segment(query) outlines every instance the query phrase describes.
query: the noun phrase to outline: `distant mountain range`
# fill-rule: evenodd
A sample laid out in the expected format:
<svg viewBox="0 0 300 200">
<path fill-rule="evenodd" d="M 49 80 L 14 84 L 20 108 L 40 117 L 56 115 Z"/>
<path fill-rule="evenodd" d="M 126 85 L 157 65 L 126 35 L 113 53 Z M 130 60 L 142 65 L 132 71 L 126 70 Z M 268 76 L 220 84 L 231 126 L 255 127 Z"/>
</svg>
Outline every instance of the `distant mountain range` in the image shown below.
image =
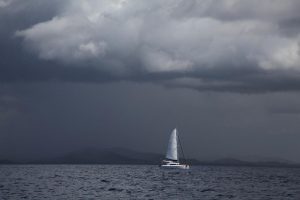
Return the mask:
<svg viewBox="0 0 300 200">
<path fill-rule="evenodd" d="M 155 153 L 151 153 L 141 152 L 136 151 L 122 148 L 107 148 L 105 149 L 85 149 L 80 151 L 76 151 L 59 157 L 30 161 L 22 162 L 7 160 L 0 160 L 0 164 L 141 164 L 156 165 L 160 164 L 161 160 L 164 159 L 164 155 Z M 212 161 L 201 161 L 194 159 L 187 159 L 187 163 L 194 165 L 203 165 L 226 166 L 253 166 L 276 167 L 300 167 L 300 163 L 293 163 L 288 161 L 278 160 L 279 161 L 274 160 L 270 161 L 271 160 L 266 159 L 266 161 L 245 161 L 240 159 L 226 158 L 216 160 Z"/>
</svg>

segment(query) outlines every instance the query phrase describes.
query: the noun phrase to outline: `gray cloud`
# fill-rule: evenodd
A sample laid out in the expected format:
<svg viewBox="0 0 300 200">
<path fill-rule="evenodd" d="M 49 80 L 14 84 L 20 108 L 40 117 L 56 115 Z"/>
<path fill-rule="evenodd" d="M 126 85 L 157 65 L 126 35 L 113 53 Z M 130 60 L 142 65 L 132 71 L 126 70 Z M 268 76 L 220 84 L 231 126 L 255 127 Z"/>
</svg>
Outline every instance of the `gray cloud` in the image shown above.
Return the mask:
<svg viewBox="0 0 300 200">
<path fill-rule="evenodd" d="M 184 1 L 180 0 L 156 1 L 117 0 L 113 1 L 106 0 L 98 1 L 94 0 L 82 1 L 55 1 L 48 4 L 46 0 L 39 3 L 35 0 L 25 1 L 13 0 L 1 7 L 5 14 L 3 19 L 13 19 L 14 24 L 11 28 L 10 36 L 12 41 L 8 42 L 6 47 L 11 49 L 11 43 L 15 43 L 18 55 L 25 58 L 20 61 L 11 62 L 3 70 L 1 81 L 16 80 L 51 80 L 97 82 L 122 80 L 155 82 L 170 87 L 185 87 L 201 90 L 244 92 L 260 92 L 290 90 L 299 90 L 300 37 L 298 27 L 300 3 L 296 0 L 280 1 L 259 1 L 227 0 L 223 1 L 209 0 L 198 0 Z M 20 39 L 24 45 L 26 52 L 20 49 Z M 23 72 L 19 76 L 15 74 L 16 69 Z M 19 20 L 26 13 L 29 17 Z M 34 4 L 37 8 L 32 10 Z"/>
<path fill-rule="evenodd" d="M 163 1 L 140 2 L 134 1 L 92 1 L 84 1 L 70 2 L 59 14 L 50 20 L 39 23 L 26 30 L 18 31 L 17 35 L 23 37 L 27 47 L 37 54 L 41 59 L 50 60 L 57 60 L 63 63 L 73 65 L 90 65 L 102 71 L 121 77 L 152 74 L 165 74 L 170 73 L 177 74 L 179 79 L 191 78 L 195 81 L 185 81 L 183 86 L 216 90 L 244 90 L 259 90 L 262 85 L 254 81 L 262 82 L 259 77 L 269 73 L 274 74 L 278 71 L 288 71 L 292 69 L 298 73 L 299 64 L 299 36 L 287 37 L 281 34 L 277 27 L 278 23 L 282 20 L 294 19 L 298 17 L 294 9 L 300 5 L 295 1 L 279 2 L 275 3 L 265 2 L 257 9 L 258 2 L 247 3 L 246 1 L 223 1 L 222 3 L 215 1 Z M 208 77 L 201 77 L 201 70 L 208 71 L 212 74 L 222 71 L 233 73 L 237 71 L 248 71 L 247 67 L 258 69 L 259 73 L 250 81 L 242 79 L 243 75 L 228 80 L 212 79 Z M 183 80 L 172 79 L 176 86 L 180 86 Z M 281 80 L 270 79 L 269 85 L 277 84 Z M 185 77 L 195 73 L 200 75 L 199 77 Z M 290 13 L 283 19 L 279 18 L 285 13 Z M 266 88 L 265 90 L 275 90 L 272 88 Z M 204 78 L 206 84 L 202 83 Z M 245 14 L 246 7 L 248 12 Z"/>
</svg>

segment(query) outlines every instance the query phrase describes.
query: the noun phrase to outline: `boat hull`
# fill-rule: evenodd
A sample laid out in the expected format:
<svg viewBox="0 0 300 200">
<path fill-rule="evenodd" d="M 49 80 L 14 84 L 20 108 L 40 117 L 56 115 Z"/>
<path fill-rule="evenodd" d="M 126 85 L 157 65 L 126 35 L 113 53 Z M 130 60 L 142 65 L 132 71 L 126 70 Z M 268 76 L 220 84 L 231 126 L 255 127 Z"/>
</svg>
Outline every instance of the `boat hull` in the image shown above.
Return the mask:
<svg viewBox="0 0 300 200">
<path fill-rule="evenodd" d="M 191 167 L 188 165 L 161 165 L 159 166 L 163 169 L 188 169 Z"/>
</svg>

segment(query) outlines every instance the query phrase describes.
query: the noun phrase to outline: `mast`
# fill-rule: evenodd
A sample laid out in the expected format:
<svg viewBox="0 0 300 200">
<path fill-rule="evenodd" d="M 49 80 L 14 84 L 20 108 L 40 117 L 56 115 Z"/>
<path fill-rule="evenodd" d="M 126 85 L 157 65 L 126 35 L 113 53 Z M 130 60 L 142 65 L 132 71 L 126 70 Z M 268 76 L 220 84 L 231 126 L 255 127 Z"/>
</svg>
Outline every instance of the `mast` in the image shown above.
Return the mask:
<svg viewBox="0 0 300 200">
<path fill-rule="evenodd" d="M 178 133 L 177 135 L 178 139 L 180 148 L 183 156 L 184 163 L 187 164 L 186 160 L 183 149 L 179 135 Z M 177 130 L 177 132 L 178 132 L 178 131 Z"/>
</svg>

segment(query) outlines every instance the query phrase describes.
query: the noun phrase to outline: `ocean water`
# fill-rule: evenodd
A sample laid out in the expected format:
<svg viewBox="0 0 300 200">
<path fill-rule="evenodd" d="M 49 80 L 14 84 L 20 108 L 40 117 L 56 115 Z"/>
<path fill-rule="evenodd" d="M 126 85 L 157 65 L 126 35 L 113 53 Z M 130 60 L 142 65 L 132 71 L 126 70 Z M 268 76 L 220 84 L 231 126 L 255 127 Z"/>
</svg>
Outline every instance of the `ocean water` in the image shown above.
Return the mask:
<svg viewBox="0 0 300 200">
<path fill-rule="evenodd" d="M 192 166 L 191 170 L 180 171 L 168 170 L 162 170 L 157 166 L 115 165 L 2 165 L 0 168 L 0 200 L 28 199 L 32 200 L 49 199 L 98 199 L 102 200 L 111 199 L 178 199 L 221 200 L 231 199 L 242 200 L 300 200 L 300 169 L 282 168 L 227 167 L 207 166 Z"/>
</svg>

